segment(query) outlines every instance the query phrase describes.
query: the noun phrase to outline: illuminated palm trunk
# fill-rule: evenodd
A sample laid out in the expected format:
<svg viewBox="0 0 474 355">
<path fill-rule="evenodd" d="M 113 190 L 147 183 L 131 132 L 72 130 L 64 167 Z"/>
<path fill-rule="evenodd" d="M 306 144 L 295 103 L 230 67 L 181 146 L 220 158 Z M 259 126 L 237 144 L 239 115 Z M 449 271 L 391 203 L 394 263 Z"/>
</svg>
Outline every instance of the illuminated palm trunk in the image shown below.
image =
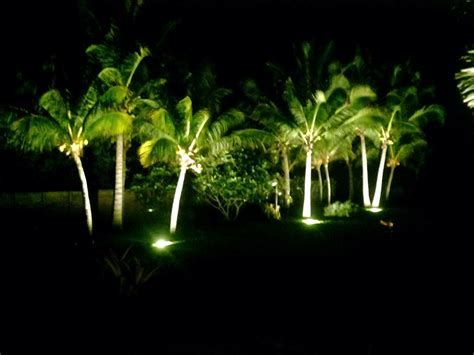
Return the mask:
<svg viewBox="0 0 474 355">
<path fill-rule="evenodd" d="M 284 178 L 285 181 L 284 190 L 286 207 L 289 207 L 291 203 L 290 181 L 290 174 L 289 170 L 288 153 L 285 147 L 282 151 L 283 164 Z"/>
<path fill-rule="evenodd" d="M 91 207 L 87 181 L 81 160 L 78 154 L 72 151 L 72 156 L 75 162 L 79 175 L 81 182 L 83 194 L 84 202 L 84 206 L 86 215 L 86 219 L 88 231 L 90 236 L 92 236 L 93 230 L 92 210 Z"/>
<path fill-rule="evenodd" d="M 365 141 L 365 137 L 362 133 L 360 136 L 361 144 L 362 168 L 363 198 L 364 207 L 370 207 L 371 205 L 369 193 L 368 172 L 367 161 L 367 157 Z"/>
<path fill-rule="evenodd" d="M 303 214 L 303 218 L 307 218 L 311 217 L 311 169 L 312 153 L 312 149 L 308 149 L 306 156 L 305 178 L 304 187 L 304 195 Z"/>
<path fill-rule="evenodd" d="M 184 184 L 185 177 L 188 166 L 185 163 L 181 164 L 181 168 L 176 188 L 174 196 L 171 215 L 170 228 L 170 233 L 173 234 L 176 232 L 177 222 L 179 212 L 179 208 L 180 200 Z"/>
<path fill-rule="evenodd" d="M 317 170 L 319 186 L 319 193 L 320 201 L 322 201 L 323 197 L 323 184 L 322 177 L 321 173 L 320 166 L 318 163 L 316 167 Z"/>
<path fill-rule="evenodd" d="M 378 171 L 376 185 L 374 196 L 372 203 L 372 207 L 378 208 L 380 204 L 381 195 L 383 179 L 383 175 L 385 166 L 385 161 L 386 157 L 387 147 L 386 143 L 384 143 L 382 148 L 382 152 L 379 166 Z"/>
<path fill-rule="evenodd" d="M 349 159 L 345 159 L 346 164 L 348 169 L 349 187 L 348 200 L 351 201 L 352 201 L 354 192 L 353 173 L 352 169 L 352 165 Z"/>
<path fill-rule="evenodd" d="M 329 206 L 331 203 L 331 185 L 328 164 L 329 163 L 325 163 L 324 166 L 325 170 L 325 174 L 327 185 L 327 202 Z"/>
<path fill-rule="evenodd" d="M 395 164 L 391 164 L 390 167 L 390 173 L 389 178 L 387 183 L 386 192 L 386 200 L 388 200 L 390 194 L 391 186 L 393 178 L 394 173 L 396 166 Z"/>
<path fill-rule="evenodd" d="M 117 141 L 116 144 L 116 158 L 115 181 L 114 199 L 113 212 L 113 227 L 118 229 L 122 229 L 123 223 L 123 207 L 124 185 L 124 171 L 123 167 L 124 157 L 124 137 L 122 133 L 116 136 Z"/>
</svg>

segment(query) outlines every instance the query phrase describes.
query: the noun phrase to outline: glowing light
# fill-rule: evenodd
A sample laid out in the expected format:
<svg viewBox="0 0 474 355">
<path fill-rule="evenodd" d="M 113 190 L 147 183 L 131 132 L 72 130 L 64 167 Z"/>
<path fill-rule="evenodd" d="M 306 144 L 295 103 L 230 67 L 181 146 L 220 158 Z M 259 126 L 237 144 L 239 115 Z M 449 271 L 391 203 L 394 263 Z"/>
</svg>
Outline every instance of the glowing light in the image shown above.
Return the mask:
<svg viewBox="0 0 474 355">
<path fill-rule="evenodd" d="M 152 208 L 148 208 L 148 212 L 152 212 L 155 210 Z"/>
<path fill-rule="evenodd" d="M 176 242 L 167 241 L 169 240 L 159 239 L 153 244 L 152 245 L 157 248 L 159 249 L 163 249 L 168 246 L 173 244 Z"/>
<path fill-rule="evenodd" d="M 370 208 L 366 208 L 366 210 L 373 213 L 377 213 L 382 211 L 382 208 L 374 207 Z"/>
<path fill-rule="evenodd" d="M 306 218 L 302 220 L 303 223 L 307 225 L 321 224 L 324 223 L 323 221 L 311 218 Z"/>
</svg>

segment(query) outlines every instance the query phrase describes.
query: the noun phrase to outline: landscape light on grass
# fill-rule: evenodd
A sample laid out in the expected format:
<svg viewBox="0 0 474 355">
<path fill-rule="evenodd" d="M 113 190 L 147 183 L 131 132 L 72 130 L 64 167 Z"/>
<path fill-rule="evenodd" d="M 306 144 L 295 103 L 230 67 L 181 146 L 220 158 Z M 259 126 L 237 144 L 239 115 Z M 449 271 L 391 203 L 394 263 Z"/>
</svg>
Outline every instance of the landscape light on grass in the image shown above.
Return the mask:
<svg viewBox="0 0 474 355">
<path fill-rule="evenodd" d="M 152 208 L 148 208 L 148 212 L 151 212 L 149 213 L 154 212 L 154 209 Z"/>
<path fill-rule="evenodd" d="M 367 208 L 366 210 L 373 213 L 377 213 L 382 211 L 382 208 L 376 207 L 370 207 L 372 208 Z"/>
<path fill-rule="evenodd" d="M 306 218 L 302 220 L 303 223 L 307 225 L 321 224 L 324 223 L 323 221 L 311 218 Z"/>
<path fill-rule="evenodd" d="M 166 247 L 175 243 L 167 240 L 162 239 L 158 239 L 154 244 L 151 244 L 156 248 L 160 249 L 164 249 Z"/>
</svg>

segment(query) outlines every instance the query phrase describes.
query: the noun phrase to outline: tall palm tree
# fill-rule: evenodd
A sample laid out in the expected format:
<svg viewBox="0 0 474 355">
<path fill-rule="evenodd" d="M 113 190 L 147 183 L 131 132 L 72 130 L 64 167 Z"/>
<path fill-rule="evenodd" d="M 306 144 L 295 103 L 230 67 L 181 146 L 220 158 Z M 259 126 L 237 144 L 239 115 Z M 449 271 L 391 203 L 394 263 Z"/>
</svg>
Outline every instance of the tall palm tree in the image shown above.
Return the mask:
<svg viewBox="0 0 474 355">
<path fill-rule="evenodd" d="M 418 89 L 413 86 L 406 88 L 397 88 L 388 93 L 386 105 L 385 116 L 388 122 L 385 127 L 381 127 L 379 139 L 380 139 L 381 153 L 376 185 L 372 202 L 372 207 L 379 207 L 380 203 L 387 148 L 394 144 L 394 138 L 401 138 L 402 136 L 406 139 L 412 137 L 414 142 L 419 141 L 419 137 L 423 135 L 423 129 L 428 123 L 437 122 L 444 122 L 444 110 L 438 105 L 423 106 L 420 101 Z M 397 163 L 392 160 L 390 163 L 392 166 Z"/>
<path fill-rule="evenodd" d="M 338 131 L 341 136 L 349 135 L 354 137 L 358 137 L 360 141 L 360 147 L 362 171 L 362 187 L 363 203 L 366 208 L 370 207 L 371 203 L 369 185 L 368 162 L 367 145 L 367 139 L 375 144 L 379 139 L 379 135 L 378 133 L 383 123 L 383 116 L 379 109 L 368 107 L 361 110 L 342 124 Z M 375 93 L 373 98 L 375 100 Z"/>
<path fill-rule="evenodd" d="M 462 58 L 468 66 L 468 67 L 462 69 L 457 73 L 455 74 L 455 78 L 458 82 L 457 86 L 463 98 L 463 101 L 469 108 L 474 109 L 474 65 L 473 67 L 474 59 L 474 49 L 468 50 L 468 54 L 462 57 Z"/>
<path fill-rule="evenodd" d="M 401 164 L 405 164 L 411 158 L 416 156 L 418 161 L 422 153 L 427 148 L 428 144 L 426 138 L 422 135 L 415 134 L 416 137 L 414 137 L 410 134 L 411 137 L 406 141 L 402 138 L 395 138 L 393 144 L 389 146 L 389 157 L 387 161 L 387 166 L 390 170 L 389 176 L 386 187 L 385 194 L 385 199 L 388 200 L 389 199 L 395 170 Z"/>
<path fill-rule="evenodd" d="M 189 169 L 197 173 L 202 172 L 202 166 L 199 161 L 204 160 L 210 155 L 218 154 L 228 150 L 235 145 L 241 145 L 242 140 L 251 141 L 251 132 L 247 130 L 248 138 L 245 132 L 240 136 L 226 137 L 230 130 L 243 122 L 245 118 L 243 113 L 234 109 L 225 112 L 213 121 L 209 112 L 206 108 L 193 113 L 192 102 L 188 96 L 177 103 L 175 114 L 163 108 L 159 108 L 150 115 L 150 121 L 148 126 L 149 138 L 140 146 L 139 151 L 140 162 L 145 168 L 159 161 L 164 161 L 178 163 L 180 167 L 180 171 L 173 201 L 170 224 L 170 233 L 174 234 L 176 230 L 181 196 L 186 174 Z M 258 137 L 252 143 L 258 145 Z"/>
<path fill-rule="evenodd" d="M 332 130 L 325 132 L 320 140 L 315 143 L 314 151 L 315 150 L 313 163 L 314 161 L 317 165 L 318 171 L 318 176 L 321 184 L 321 180 L 320 166 L 324 165 L 327 191 L 327 204 L 331 205 L 331 181 L 329 171 L 329 164 L 335 161 L 345 159 L 352 153 L 352 139 L 349 135 L 341 139 L 337 132 L 337 127 Z M 321 194 L 321 200 L 322 198 L 322 187 L 320 188 Z"/>
<path fill-rule="evenodd" d="M 98 94 L 95 87 L 92 85 L 76 105 L 72 104 L 62 96 L 58 90 L 51 90 L 42 95 L 38 103 L 43 111 L 37 114 L 27 113 L 12 123 L 12 127 L 16 140 L 22 149 L 37 151 L 47 151 L 56 148 L 66 155 L 72 158 L 77 168 L 82 188 L 88 233 L 92 237 L 93 229 L 93 221 L 87 181 L 81 158 L 84 148 L 87 144 L 90 131 L 89 120 L 93 118 L 96 113 Z"/>
<path fill-rule="evenodd" d="M 281 158 L 284 181 L 283 192 L 284 190 L 284 199 L 286 207 L 289 207 L 292 201 L 290 186 L 291 182 L 290 177 L 290 173 L 295 163 L 290 163 L 290 155 L 291 151 L 296 145 L 298 141 L 298 134 L 291 123 L 287 118 L 273 102 L 272 102 L 258 104 L 253 111 L 251 117 L 261 124 L 269 135 L 266 139 L 270 142 L 270 146 Z"/>
<path fill-rule="evenodd" d="M 135 110 L 139 103 L 143 101 L 137 91 L 132 90 L 132 82 L 137 70 L 142 62 L 150 53 L 147 48 L 140 48 L 139 52 L 130 53 L 122 62 L 118 58 L 118 54 L 107 45 L 92 45 L 87 50 L 88 54 L 100 60 L 104 67 L 98 75 L 98 77 L 103 83 L 106 90 L 101 99 L 101 105 L 103 110 L 109 114 L 100 115 L 94 122 L 95 130 L 104 136 L 111 136 L 115 137 L 116 147 L 115 186 L 114 191 L 113 224 L 115 228 L 121 229 L 123 224 L 123 204 L 126 170 L 125 164 L 128 139 L 131 132 L 133 120 L 136 114 Z"/>
<path fill-rule="evenodd" d="M 367 115 L 367 111 L 365 106 L 375 98 L 375 94 L 369 86 L 356 86 L 352 87 L 349 81 L 343 73 L 333 73 L 330 82 L 329 88 L 325 91 L 317 90 L 311 102 L 309 99 L 304 107 L 296 96 L 294 88 L 290 78 L 287 83 L 286 96 L 290 110 L 294 118 L 300 144 L 306 151 L 305 185 L 304 191 L 303 218 L 309 218 L 311 214 L 311 169 L 312 155 L 315 143 L 322 137 L 325 132 L 340 126 L 349 120 L 356 120 Z"/>
</svg>

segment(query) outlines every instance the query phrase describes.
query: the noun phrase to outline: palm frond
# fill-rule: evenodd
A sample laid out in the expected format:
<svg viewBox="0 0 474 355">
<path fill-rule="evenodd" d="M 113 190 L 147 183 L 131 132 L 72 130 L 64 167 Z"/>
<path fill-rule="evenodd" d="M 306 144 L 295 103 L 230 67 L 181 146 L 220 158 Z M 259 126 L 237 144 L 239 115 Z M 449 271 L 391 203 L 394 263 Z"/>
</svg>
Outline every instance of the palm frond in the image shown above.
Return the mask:
<svg viewBox="0 0 474 355">
<path fill-rule="evenodd" d="M 290 96 L 287 98 L 288 102 L 289 109 L 294 118 L 296 123 L 301 130 L 306 131 L 309 129 L 307 119 L 304 108 L 303 107 L 300 102 L 296 97 L 297 96 Z"/>
<path fill-rule="evenodd" d="M 355 86 L 350 90 L 350 94 L 349 97 L 351 105 L 358 107 L 366 106 L 367 104 L 376 100 L 377 99 L 377 95 L 370 86 L 366 85 L 357 85 L 359 86 Z"/>
<path fill-rule="evenodd" d="M 184 137 L 189 137 L 189 136 L 191 132 L 191 123 L 193 116 L 193 111 L 191 98 L 187 95 L 186 97 L 179 101 L 176 107 L 178 112 L 181 116 L 183 119 L 183 127 L 182 129 Z"/>
<path fill-rule="evenodd" d="M 138 98 L 138 100 L 136 100 L 136 107 L 138 107 L 144 109 L 149 108 L 147 109 L 152 109 L 156 110 L 162 108 L 164 108 L 163 107 L 160 102 L 156 101 L 152 99 L 146 99 Z"/>
<path fill-rule="evenodd" d="M 224 137 L 232 143 L 232 148 L 265 149 L 272 145 L 274 143 L 275 139 L 274 135 L 266 131 L 252 128 L 247 129 L 243 129 L 232 132 L 229 136 Z"/>
<path fill-rule="evenodd" d="M 110 108 L 117 109 L 122 108 L 130 97 L 131 93 L 127 87 L 123 86 L 113 86 L 108 89 L 100 98 L 100 102 L 103 108 Z"/>
<path fill-rule="evenodd" d="M 357 131 L 361 131 L 365 135 L 370 135 L 370 139 L 378 138 L 379 131 L 381 127 L 385 125 L 385 116 L 380 110 L 369 107 L 358 111 L 355 115 L 345 119 L 343 123 L 339 125 L 337 129 L 340 135 L 343 136 L 356 134 Z"/>
<path fill-rule="evenodd" d="M 54 149 L 64 143 L 71 141 L 67 131 L 51 118 L 45 116 L 35 115 L 30 115 L 20 118 L 12 123 L 11 127 L 13 134 L 12 140 L 18 144 L 22 150 L 38 151 L 40 152 Z"/>
<path fill-rule="evenodd" d="M 350 83 L 349 81 L 344 74 L 336 74 L 331 77 L 330 81 L 330 85 L 328 89 L 325 93 L 326 97 L 330 97 L 333 93 L 336 90 L 341 89 L 344 91 L 348 91 L 350 88 Z"/>
<path fill-rule="evenodd" d="M 114 50 L 111 46 L 104 44 L 94 44 L 89 46 L 86 50 L 86 54 L 95 61 L 99 63 L 103 68 L 109 67 L 113 67 L 117 64 L 119 60 L 119 56 L 116 50 Z"/>
<path fill-rule="evenodd" d="M 154 138 L 147 141 L 140 146 L 138 152 L 140 162 L 144 167 L 148 167 L 155 163 L 159 161 L 173 161 L 176 157 L 177 144 L 176 140 L 172 137 L 165 134 L 159 134 Z"/>
<path fill-rule="evenodd" d="M 463 97 L 463 102 L 466 103 L 469 108 L 474 108 L 474 66 L 471 65 L 474 63 L 474 49 L 468 50 L 467 55 L 461 57 L 468 67 L 462 69 L 454 75 L 458 83 L 457 85 L 462 97 Z"/>
<path fill-rule="evenodd" d="M 429 124 L 433 123 L 440 124 L 440 125 L 444 124 L 445 118 L 445 111 L 443 107 L 439 105 L 431 105 L 427 107 L 417 110 L 413 115 L 408 118 L 408 121 L 417 125 L 420 127 L 425 127 Z"/>
<path fill-rule="evenodd" d="M 122 77 L 122 75 L 119 70 L 113 67 L 108 67 L 101 70 L 101 71 L 98 75 L 99 79 L 108 87 L 118 86 L 122 86 L 124 85 L 124 81 Z"/>
<path fill-rule="evenodd" d="M 335 44 L 333 41 L 330 41 L 325 47 L 321 54 L 316 60 L 316 71 L 315 75 L 316 83 L 318 87 L 322 87 L 323 81 L 324 71 L 327 67 L 329 62 L 333 56 Z"/>
<path fill-rule="evenodd" d="M 136 71 L 143 59 L 150 55 L 150 51 L 145 47 L 141 47 L 138 52 L 134 52 L 128 55 L 125 59 L 120 67 L 120 73 L 122 73 L 122 77 L 124 80 L 125 86 L 129 87 L 132 81 L 134 75 Z"/>
<path fill-rule="evenodd" d="M 245 116 L 240 110 L 232 109 L 227 111 L 223 114 L 219 116 L 217 120 L 211 123 L 207 132 L 206 138 L 211 142 L 214 142 L 220 139 L 232 129 L 242 124 L 245 120 Z"/>
<path fill-rule="evenodd" d="M 254 103 L 261 103 L 266 101 L 264 96 L 257 84 L 255 80 L 248 79 L 241 84 L 244 95 Z"/>
<path fill-rule="evenodd" d="M 414 154 L 426 149 L 428 145 L 426 140 L 421 138 L 413 141 L 408 144 L 405 144 L 400 147 L 396 155 L 396 158 L 402 163 L 414 155 Z"/>
<path fill-rule="evenodd" d="M 171 136 L 175 136 L 175 131 L 176 131 L 174 123 L 171 116 L 169 115 L 168 111 L 161 107 L 160 109 L 153 111 L 150 116 L 154 129 L 162 132 L 166 134 Z"/>
<path fill-rule="evenodd" d="M 62 127 L 66 130 L 68 125 L 69 119 L 69 114 L 68 116 L 69 109 L 67 105 L 62 96 L 58 90 L 50 90 L 42 95 L 39 101 L 39 105 Z"/>
<path fill-rule="evenodd" d="M 85 130 L 88 132 L 89 137 L 93 138 L 98 137 L 109 137 L 113 136 L 127 132 L 131 129 L 133 120 L 131 116 L 127 114 L 122 112 L 115 111 L 113 112 L 108 112 L 102 113 L 98 115 L 93 120 L 89 120 Z"/>
<path fill-rule="evenodd" d="M 95 86 L 91 85 L 88 89 L 85 95 L 82 96 L 79 101 L 77 111 L 77 116 L 83 119 L 86 119 L 87 117 L 91 112 L 97 105 L 98 99 L 98 92 Z"/>
</svg>

